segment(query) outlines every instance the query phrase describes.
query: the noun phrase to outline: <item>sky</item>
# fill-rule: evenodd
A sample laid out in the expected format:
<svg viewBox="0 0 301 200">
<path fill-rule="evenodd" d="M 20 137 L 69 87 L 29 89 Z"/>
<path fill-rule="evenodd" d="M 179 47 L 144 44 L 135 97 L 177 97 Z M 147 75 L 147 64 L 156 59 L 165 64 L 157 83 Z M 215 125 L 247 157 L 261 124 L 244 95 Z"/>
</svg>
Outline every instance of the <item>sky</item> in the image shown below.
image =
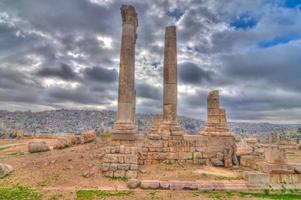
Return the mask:
<svg viewBox="0 0 301 200">
<path fill-rule="evenodd" d="M 0 0 L 0 109 L 12 111 L 19 110 L 23 111 L 27 110 L 38 111 L 58 109 L 103 109 L 116 110 L 120 48 L 121 28 L 120 8 L 122 4 L 130 4 L 136 7 L 139 22 L 135 56 L 137 100 L 137 112 L 162 114 L 162 97 L 164 37 L 165 26 L 177 25 L 178 79 L 178 114 L 190 117 L 206 120 L 207 95 L 210 90 L 220 90 L 221 106 L 227 110 L 228 121 L 286 123 L 301 123 L 301 0 L 150 0 L 134 0 L 130 1 L 110 0 L 62 0 L 58 1 L 48 0 Z"/>
</svg>

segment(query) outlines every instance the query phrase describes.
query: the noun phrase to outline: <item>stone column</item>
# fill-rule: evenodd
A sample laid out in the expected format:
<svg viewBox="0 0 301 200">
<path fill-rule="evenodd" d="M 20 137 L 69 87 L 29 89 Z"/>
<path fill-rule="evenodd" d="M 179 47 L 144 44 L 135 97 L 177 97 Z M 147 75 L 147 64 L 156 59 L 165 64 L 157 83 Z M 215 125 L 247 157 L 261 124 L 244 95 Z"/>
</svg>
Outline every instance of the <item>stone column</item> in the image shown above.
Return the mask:
<svg viewBox="0 0 301 200">
<path fill-rule="evenodd" d="M 165 37 L 164 60 L 164 87 L 163 108 L 163 123 L 166 124 L 177 124 L 177 55 L 176 32 L 176 27 L 174 26 L 170 26 L 165 28 Z"/>
<path fill-rule="evenodd" d="M 137 37 L 137 32 L 136 34 L 138 23 L 137 14 L 134 7 L 130 5 L 122 5 L 121 9 L 122 21 L 122 36 L 121 40 L 120 63 L 119 77 L 118 100 L 118 107 L 116 119 L 112 132 L 112 139 L 125 140 L 133 140 L 136 138 L 132 136 L 136 133 L 135 116 L 136 97 L 135 90 L 135 45 Z"/>
<path fill-rule="evenodd" d="M 225 109 L 220 108 L 219 96 L 219 92 L 218 90 L 214 90 L 209 93 L 207 100 L 207 115 L 208 113 L 207 125 L 206 129 L 201 133 L 204 135 L 231 135 L 228 128 Z"/>
</svg>

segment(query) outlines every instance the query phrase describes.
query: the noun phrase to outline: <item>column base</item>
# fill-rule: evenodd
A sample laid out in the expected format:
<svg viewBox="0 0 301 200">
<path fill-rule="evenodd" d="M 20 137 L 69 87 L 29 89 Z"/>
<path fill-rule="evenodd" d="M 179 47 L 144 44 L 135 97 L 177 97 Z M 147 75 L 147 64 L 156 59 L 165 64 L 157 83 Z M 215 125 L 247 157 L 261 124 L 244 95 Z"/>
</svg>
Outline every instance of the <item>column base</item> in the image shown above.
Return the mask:
<svg viewBox="0 0 301 200">
<path fill-rule="evenodd" d="M 180 127 L 180 125 L 176 122 L 170 123 L 164 122 L 160 125 L 159 129 L 161 133 L 165 133 L 165 135 L 181 136 L 186 134 L 185 130 L 184 129 Z"/>
<path fill-rule="evenodd" d="M 118 123 L 115 123 L 113 128 L 111 132 L 112 134 L 112 140 L 129 140 L 127 141 L 139 140 L 140 136 L 138 131 L 136 125 L 131 123 L 122 123 L 116 122 Z"/>
</svg>

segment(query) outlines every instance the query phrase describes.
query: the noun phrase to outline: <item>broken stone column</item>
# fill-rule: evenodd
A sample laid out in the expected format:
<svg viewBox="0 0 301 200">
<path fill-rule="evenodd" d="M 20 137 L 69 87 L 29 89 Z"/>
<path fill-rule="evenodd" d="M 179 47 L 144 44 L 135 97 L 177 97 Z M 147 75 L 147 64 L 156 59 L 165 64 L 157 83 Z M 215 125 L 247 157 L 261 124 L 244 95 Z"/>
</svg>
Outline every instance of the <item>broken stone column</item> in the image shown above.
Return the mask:
<svg viewBox="0 0 301 200">
<path fill-rule="evenodd" d="M 264 153 L 265 159 L 266 162 L 274 164 L 285 164 L 286 162 L 286 156 L 285 149 L 279 148 L 279 146 L 275 145 L 270 145 L 265 151 Z"/>
<path fill-rule="evenodd" d="M 174 26 L 168 26 L 165 30 L 165 37 L 164 60 L 164 86 L 163 109 L 163 123 L 166 124 L 177 124 L 177 55 L 176 32 L 176 27 Z"/>
<path fill-rule="evenodd" d="M 137 37 L 137 32 L 136 34 L 138 23 L 137 14 L 134 7 L 130 5 L 122 5 L 121 9 L 122 21 L 122 33 L 120 59 L 119 81 L 118 96 L 118 107 L 116 119 L 114 126 L 112 130 L 112 139 L 117 140 L 135 140 L 137 133 L 137 128 L 135 122 L 135 108 L 136 104 L 135 83 L 135 45 Z"/>
<path fill-rule="evenodd" d="M 264 156 L 264 162 L 260 163 L 260 170 L 267 173 L 272 174 L 293 174 L 293 167 L 287 164 L 286 160 L 286 156 L 285 149 L 280 148 L 278 145 L 270 145 L 265 149 Z"/>
<path fill-rule="evenodd" d="M 221 109 L 220 107 L 219 96 L 219 92 L 218 90 L 214 90 L 209 93 L 207 100 L 207 105 L 208 111 L 207 109 L 208 118 L 207 125 L 206 129 L 201 133 L 204 135 L 232 135 L 229 130 L 228 126 L 227 125 L 226 113 L 225 109 Z"/>
</svg>

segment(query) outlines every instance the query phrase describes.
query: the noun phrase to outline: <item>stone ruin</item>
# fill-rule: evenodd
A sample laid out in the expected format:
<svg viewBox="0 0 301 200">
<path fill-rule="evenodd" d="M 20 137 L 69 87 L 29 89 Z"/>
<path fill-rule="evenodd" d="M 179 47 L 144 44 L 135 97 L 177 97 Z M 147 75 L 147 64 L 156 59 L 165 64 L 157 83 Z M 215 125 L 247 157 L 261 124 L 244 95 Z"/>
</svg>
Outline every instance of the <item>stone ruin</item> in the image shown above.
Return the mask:
<svg viewBox="0 0 301 200">
<path fill-rule="evenodd" d="M 137 177 L 140 165 L 157 164 L 163 162 L 173 163 L 178 162 L 184 163 L 213 165 L 230 168 L 238 163 L 235 153 L 235 139 L 228 129 L 225 111 L 219 107 L 219 95 L 218 91 L 213 91 L 209 93 L 208 100 L 208 125 L 204 132 L 198 135 L 189 135 L 184 129 L 180 127 L 177 121 L 177 43 L 176 26 L 166 26 L 165 33 L 164 63 L 163 100 L 163 119 L 160 114 L 153 117 L 153 123 L 151 129 L 144 134 L 138 132 L 135 117 L 136 96 L 135 83 L 135 44 L 137 37 L 137 29 L 138 23 L 137 14 L 134 7 L 130 5 L 122 5 L 121 9 L 122 21 L 122 28 L 120 60 L 118 100 L 118 107 L 116 121 L 113 127 L 110 144 L 106 147 L 102 165 L 102 171 L 104 176 L 114 177 L 125 176 L 131 178 Z"/>
<path fill-rule="evenodd" d="M 207 105 L 208 109 L 207 108 L 208 120 L 206 129 L 201 133 L 206 136 L 211 135 L 218 135 L 231 136 L 231 134 L 227 125 L 226 113 L 225 109 L 221 109 L 220 107 L 219 96 L 219 92 L 218 90 L 214 90 L 209 93 L 207 101 Z"/>
</svg>

